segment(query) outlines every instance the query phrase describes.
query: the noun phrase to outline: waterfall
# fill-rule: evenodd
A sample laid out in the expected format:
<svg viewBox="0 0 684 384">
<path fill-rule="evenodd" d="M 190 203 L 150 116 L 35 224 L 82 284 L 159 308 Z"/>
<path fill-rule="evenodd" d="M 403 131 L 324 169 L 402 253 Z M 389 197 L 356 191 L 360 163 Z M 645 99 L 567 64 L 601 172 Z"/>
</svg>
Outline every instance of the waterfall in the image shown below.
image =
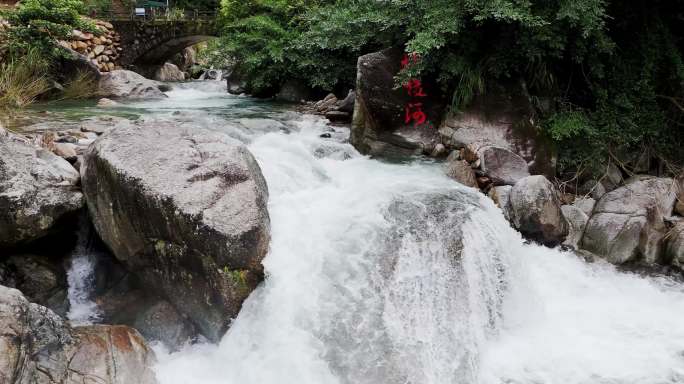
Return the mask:
<svg viewBox="0 0 684 384">
<path fill-rule="evenodd" d="M 92 299 L 95 281 L 95 269 L 96 255 L 91 249 L 92 236 L 90 224 L 87 216 L 84 214 L 79 220 L 79 229 L 77 235 L 77 244 L 68 260 L 67 278 L 68 286 L 68 298 L 70 307 L 67 317 L 73 325 L 84 325 L 96 323 L 100 320 L 101 316 L 98 310 L 97 305 Z"/>
<path fill-rule="evenodd" d="M 137 104 L 152 118 L 173 118 L 184 124 L 224 131 L 247 143 L 260 164 L 269 187 L 272 240 L 264 265 L 267 278 L 248 299 L 219 345 L 198 344 L 173 354 L 158 350 L 157 376 L 161 384 L 534 384 L 671 384 L 684 382 L 684 284 L 667 278 L 643 276 L 619 271 L 602 261 L 589 264 L 572 253 L 525 243 L 488 197 L 445 178 L 440 164 L 419 160 L 403 163 L 388 163 L 361 156 L 345 141 L 349 132 L 336 126 L 328 139 L 319 136 L 330 129 L 322 119 L 285 112 L 248 98 L 191 91 L 170 92 L 168 99 Z M 180 116 L 169 113 L 181 109 Z"/>
</svg>

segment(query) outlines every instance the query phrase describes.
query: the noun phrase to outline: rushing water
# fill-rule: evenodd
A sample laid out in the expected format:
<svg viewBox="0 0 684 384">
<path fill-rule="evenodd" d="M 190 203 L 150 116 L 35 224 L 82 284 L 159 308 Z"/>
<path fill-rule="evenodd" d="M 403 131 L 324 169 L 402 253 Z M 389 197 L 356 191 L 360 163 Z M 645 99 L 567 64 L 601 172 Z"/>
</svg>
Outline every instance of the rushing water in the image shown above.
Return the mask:
<svg viewBox="0 0 684 384">
<path fill-rule="evenodd" d="M 91 246 L 92 237 L 90 225 L 86 217 L 82 217 L 79 221 L 79 229 L 77 235 L 77 243 L 69 258 L 67 274 L 68 290 L 69 310 L 67 317 L 73 325 L 84 325 L 96 323 L 101 319 L 101 315 L 97 306 L 92 297 L 95 283 L 95 263 L 98 255 L 94 252 Z"/>
<path fill-rule="evenodd" d="M 330 129 L 321 118 L 299 115 L 275 104 L 224 94 L 221 82 L 178 85 L 167 100 L 127 104 L 113 112 L 142 115 L 146 119 L 172 119 L 180 124 L 224 131 L 246 143 L 260 164 L 269 187 L 272 243 L 264 264 L 268 279 L 247 299 L 242 310 L 219 345 L 199 344 L 172 354 L 159 350 L 156 371 L 161 384 L 201 383 L 256 384 L 542 384 L 641 384 L 684 383 L 684 286 L 673 281 L 619 272 L 603 262 L 587 264 L 571 253 L 525 244 L 489 199 L 444 177 L 439 164 L 417 159 L 399 165 L 362 157 L 346 141 L 348 130 L 336 127 L 330 138 L 319 137 Z"/>
</svg>

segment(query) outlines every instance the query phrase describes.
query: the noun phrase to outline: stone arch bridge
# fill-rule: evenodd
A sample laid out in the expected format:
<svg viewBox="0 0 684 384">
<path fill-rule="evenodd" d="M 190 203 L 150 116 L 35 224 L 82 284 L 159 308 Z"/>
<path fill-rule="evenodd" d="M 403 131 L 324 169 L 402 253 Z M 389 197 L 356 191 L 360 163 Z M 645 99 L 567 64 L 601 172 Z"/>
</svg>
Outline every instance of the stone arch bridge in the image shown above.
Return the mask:
<svg viewBox="0 0 684 384">
<path fill-rule="evenodd" d="M 217 25 L 213 17 L 174 21 L 164 20 L 110 20 L 119 36 L 122 49 L 118 64 L 124 67 L 148 67 L 161 65 L 185 48 L 218 36 Z"/>
</svg>

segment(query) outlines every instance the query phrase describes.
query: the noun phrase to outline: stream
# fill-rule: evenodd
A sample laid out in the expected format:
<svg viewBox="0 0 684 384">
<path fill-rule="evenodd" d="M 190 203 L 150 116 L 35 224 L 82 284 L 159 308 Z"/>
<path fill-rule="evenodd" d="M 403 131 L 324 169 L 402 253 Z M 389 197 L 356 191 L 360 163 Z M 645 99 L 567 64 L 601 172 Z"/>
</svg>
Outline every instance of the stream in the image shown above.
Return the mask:
<svg viewBox="0 0 684 384">
<path fill-rule="evenodd" d="M 157 346 L 156 374 L 161 384 L 542 384 L 658 384 L 684 382 L 684 285 L 664 277 L 647 277 L 617 270 L 605 262 L 587 263 L 572 253 L 525 243 L 490 199 L 445 177 L 440 164 L 423 158 L 390 163 L 363 157 L 347 142 L 348 128 L 327 126 L 327 120 L 294 112 L 291 107 L 225 93 L 225 83 L 209 81 L 177 84 L 164 100 L 127 103 L 106 111 L 90 105 L 60 106 L 49 119 L 66 120 L 102 113 L 173 121 L 177 124 L 222 131 L 246 143 L 260 164 L 269 187 L 272 242 L 264 263 L 267 279 L 250 296 L 227 334 L 218 345 L 197 343 L 172 354 Z M 77 281 L 88 277 L 87 257 L 69 270 L 70 296 L 84 298 L 88 286 Z M 85 298 L 72 319 L 97 319 L 97 310 Z"/>
</svg>

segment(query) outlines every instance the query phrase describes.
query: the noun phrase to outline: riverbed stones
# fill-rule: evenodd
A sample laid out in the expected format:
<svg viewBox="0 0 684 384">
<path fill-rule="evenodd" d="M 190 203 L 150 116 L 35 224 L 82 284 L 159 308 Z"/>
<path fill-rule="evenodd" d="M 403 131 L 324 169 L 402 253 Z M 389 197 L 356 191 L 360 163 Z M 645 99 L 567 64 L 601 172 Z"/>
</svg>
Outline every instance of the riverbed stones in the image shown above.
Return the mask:
<svg viewBox="0 0 684 384">
<path fill-rule="evenodd" d="M 115 70 L 101 76 L 98 85 L 98 96 L 111 99 L 156 99 L 165 98 L 166 96 L 162 91 L 160 87 L 160 83 L 148 79 L 134 72 L 126 70 Z"/>
<path fill-rule="evenodd" d="M 511 218 L 513 226 L 527 237 L 547 245 L 555 245 L 563 241 L 568 233 L 568 226 L 561 209 L 560 199 L 556 190 L 551 182 L 541 175 L 526 177 L 518 181 L 513 187 L 510 193 Z"/>
<path fill-rule="evenodd" d="M 263 278 L 262 260 L 267 251 L 270 237 L 267 207 L 268 191 L 259 167 L 252 155 L 243 145 L 226 135 L 198 128 L 184 128 L 165 122 L 150 122 L 143 126 L 123 126 L 106 133 L 91 146 L 85 157 L 82 169 L 84 190 L 93 222 L 100 236 L 116 256 L 148 286 L 162 295 L 182 313 L 191 319 L 203 335 L 213 341 L 218 341 L 239 311 L 242 302 Z"/>
<path fill-rule="evenodd" d="M 602 257 L 614 264 L 621 264 L 632 261 L 640 261 L 650 264 L 661 262 L 664 245 L 663 240 L 667 232 L 667 228 L 664 218 L 672 214 L 676 196 L 676 190 L 673 179 L 644 176 L 636 176 L 627 180 L 624 185 L 604 195 L 598 202 L 588 223 L 582 240 L 581 247 Z"/>
<path fill-rule="evenodd" d="M 478 150 L 478 157 L 480 160 L 480 167 L 484 174 L 491 179 L 494 185 L 513 185 L 519 180 L 530 175 L 527 164 L 523 158 L 509 150 L 505 148 L 489 146 L 487 146 Z"/>
<path fill-rule="evenodd" d="M 156 380 L 151 367 L 155 360 L 154 354 L 136 330 L 128 327 L 101 325 L 71 328 L 67 322 L 50 310 L 37 304 L 30 303 L 18 290 L 0 286 L 0 370 L 0 382 L 4 383 L 69 384 L 95 383 L 110 384 L 155 384 Z"/>
<path fill-rule="evenodd" d="M 46 149 L 35 147 L 18 136 L 9 134 L 5 136 L 0 135 L 0 247 L 17 245 L 37 239 L 50 233 L 60 219 L 79 210 L 84 204 L 83 196 L 78 187 L 80 174 L 65 160 Z"/>
</svg>

